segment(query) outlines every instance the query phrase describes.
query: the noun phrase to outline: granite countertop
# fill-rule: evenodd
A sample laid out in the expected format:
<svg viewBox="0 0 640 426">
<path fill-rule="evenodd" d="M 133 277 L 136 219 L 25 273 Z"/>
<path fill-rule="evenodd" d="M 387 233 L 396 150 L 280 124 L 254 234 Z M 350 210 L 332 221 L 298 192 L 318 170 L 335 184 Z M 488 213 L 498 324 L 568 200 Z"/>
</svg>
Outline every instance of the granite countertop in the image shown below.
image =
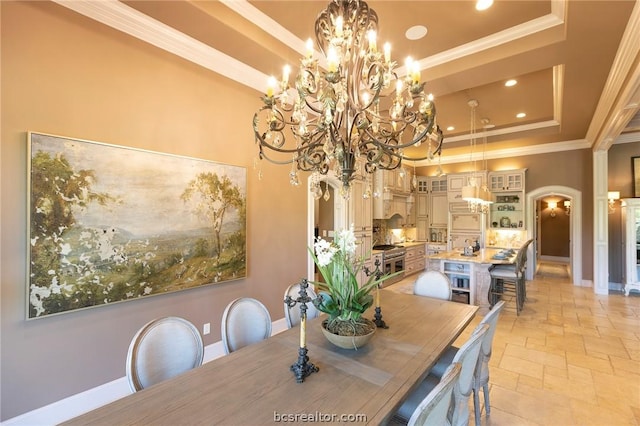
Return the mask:
<svg viewBox="0 0 640 426">
<path fill-rule="evenodd" d="M 502 249 L 486 248 L 475 252 L 473 256 L 464 256 L 461 250 L 443 252 L 429 256 L 430 259 L 443 260 L 448 260 L 462 262 L 479 263 L 502 264 L 510 264 L 514 263 L 516 255 L 515 251 L 511 256 L 504 259 L 494 259 L 493 256 L 503 251 Z"/>
</svg>

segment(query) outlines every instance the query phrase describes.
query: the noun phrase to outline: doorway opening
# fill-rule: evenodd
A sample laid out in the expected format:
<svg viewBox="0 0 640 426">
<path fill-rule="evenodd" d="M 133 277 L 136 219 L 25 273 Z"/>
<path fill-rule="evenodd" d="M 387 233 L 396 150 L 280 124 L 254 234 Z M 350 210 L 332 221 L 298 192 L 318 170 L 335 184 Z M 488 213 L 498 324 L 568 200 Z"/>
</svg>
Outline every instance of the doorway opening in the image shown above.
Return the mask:
<svg viewBox="0 0 640 426">
<path fill-rule="evenodd" d="M 539 261 L 542 226 L 540 219 L 543 214 L 552 214 L 548 202 L 554 200 L 570 201 L 569 220 L 569 238 L 568 245 L 569 271 L 572 283 L 577 286 L 582 286 L 582 199 L 581 192 L 573 188 L 562 186 L 546 186 L 530 192 L 526 195 L 527 203 L 527 212 L 526 216 L 528 238 L 534 239 L 532 246 L 533 252 L 531 256 L 527 256 L 526 280 L 533 280 Z M 563 204 L 561 210 L 556 203 L 555 214 L 567 214 Z"/>
</svg>

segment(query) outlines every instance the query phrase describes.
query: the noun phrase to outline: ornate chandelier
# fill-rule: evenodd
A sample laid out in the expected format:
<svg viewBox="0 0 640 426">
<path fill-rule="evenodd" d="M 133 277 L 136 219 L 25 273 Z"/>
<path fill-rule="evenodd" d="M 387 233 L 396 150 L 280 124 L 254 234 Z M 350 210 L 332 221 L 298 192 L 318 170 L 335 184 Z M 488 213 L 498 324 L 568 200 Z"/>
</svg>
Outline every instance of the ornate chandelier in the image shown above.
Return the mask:
<svg viewBox="0 0 640 426">
<path fill-rule="evenodd" d="M 315 58 L 311 38 L 307 42 L 307 55 L 301 59 L 299 72 L 292 88 L 289 84 L 290 67 L 286 66 L 279 82 L 272 76 L 263 100 L 264 104 L 254 115 L 253 124 L 255 139 L 259 146 L 259 158 L 278 164 L 291 164 L 290 183 L 299 186 L 298 171 L 310 171 L 316 175 L 312 180 L 312 191 L 321 195 L 319 175 L 325 175 L 332 169 L 342 182 L 341 195 L 348 197 L 350 184 L 357 174 L 372 173 L 378 169 L 391 170 L 400 167 L 403 160 L 418 161 L 432 158 L 441 153 L 443 134 L 436 122 L 436 109 L 431 95 L 424 95 L 424 84 L 420 80 L 419 63 L 408 60 L 406 66 L 406 76 L 400 79 L 394 70 L 396 63 L 392 61 L 390 45 L 385 43 L 382 53 L 378 50 L 376 37 L 378 16 L 363 0 L 333 0 L 315 21 L 315 35 L 318 47 L 326 59 L 326 69 L 322 69 Z M 407 147 L 419 147 L 424 143 L 424 148 L 414 151 L 414 156 L 404 152 Z"/>
</svg>

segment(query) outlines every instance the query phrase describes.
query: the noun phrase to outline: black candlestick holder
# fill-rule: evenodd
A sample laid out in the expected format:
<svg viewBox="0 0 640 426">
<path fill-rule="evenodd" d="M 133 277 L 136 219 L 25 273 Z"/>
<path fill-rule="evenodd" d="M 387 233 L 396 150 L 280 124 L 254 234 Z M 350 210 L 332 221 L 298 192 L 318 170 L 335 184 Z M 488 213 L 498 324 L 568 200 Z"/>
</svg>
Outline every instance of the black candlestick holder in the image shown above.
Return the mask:
<svg viewBox="0 0 640 426">
<path fill-rule="evenodd" d="M 298 357 L 296 362 L 289 369 L 294 373 L 297 383 L 302 383 L 306 377 L 315 372 L 319 372 L 319 368 L 312 363 L 309 362 L 308 351 L 306 344 L 306 333 L 307 303 L 312 301 L 307 292 L 308 284 L 308 279 L 303 279 L 300 285 L 299 295 L 298 298 L 294 299 L 288 294 L 283 302 L 290 308 L 292 308 L 299 303 L 300 311 L 301 342 L 298 351 Z"/>
<path fill-rule="evenodd" d="M 375 308 L 375 312 L 373 321 L 379 329 L 380 328 L 388 329 L 389 327 L 382 318 L 382 312 L 381 308 L 378 304 Z M 374 264 L 376 268 L 372 273 L 366 266 L 364 269 L 367 276 L 375 275 L 375 279 L 378 280 L 382 277 L 382 273 L 380 269 L 380 260 L 377 258 Z M 381 283 L 378 283 L 376 291 L 379 292 L 381 288 Z M 380 298 L 375 298 L 378 300 Z"/>
</svg>

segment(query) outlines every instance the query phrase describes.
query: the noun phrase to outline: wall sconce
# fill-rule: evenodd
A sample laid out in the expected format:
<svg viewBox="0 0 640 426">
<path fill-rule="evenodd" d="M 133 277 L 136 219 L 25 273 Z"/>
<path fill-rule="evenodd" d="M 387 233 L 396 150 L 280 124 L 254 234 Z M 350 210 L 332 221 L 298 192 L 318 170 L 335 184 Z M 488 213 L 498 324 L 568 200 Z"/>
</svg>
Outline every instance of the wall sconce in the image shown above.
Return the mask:
<svg viewBox="0 0 640 426">
<path fill-rule="evenodd" d="M 571 203 L 571 201 L 570 200 L 566 200 L 563 202 L 564 208 L 565 206 L 565 211 L 566 215 L 570 215 Z"/>
<path fill-rule="evenodd" d="M 552 210 L 551 211 L 549 215 L 553 218 L 557 216 L 556 215 L 555 210 L 557 206 L 557 202 L 555 201 L 550 201 L 548 202 L 547 203 L 548 207 Z"/>
<path fill-rule="evenodd" d="M 608 202 L 609 214 L 611 214 L 615 212 L 616 208 L 615 209 L 615 204 L 616 200 L 620 199 L 620 192 L 618 191 L 609 191 L 608 194 L 607 199 L 608 197 Z"/>
</svg>

